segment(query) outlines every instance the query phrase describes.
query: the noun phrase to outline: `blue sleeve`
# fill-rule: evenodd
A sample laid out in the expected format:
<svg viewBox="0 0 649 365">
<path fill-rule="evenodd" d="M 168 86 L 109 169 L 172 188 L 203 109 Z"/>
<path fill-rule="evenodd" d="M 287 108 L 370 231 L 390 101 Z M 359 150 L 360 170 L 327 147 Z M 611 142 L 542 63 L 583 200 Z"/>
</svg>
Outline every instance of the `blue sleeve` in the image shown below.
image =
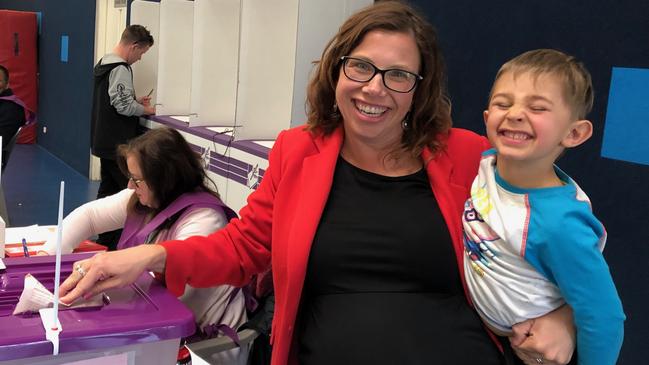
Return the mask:
<svg viewBox="0 0 649 365">
<path fill-rule="evenodd" d="M 612 365 L 616 363 L 622 344 L 624 333 L 623 323 L 625 318 L 620 300 L 608 267 L 598 247 L 599 238 L 606 234 L 601 223 L 593 216 L 587 203 L 575 201 L 567 205 L 577 209 L 568 208 L 563 204 L 545 207 L 548 214 L 531 217 L 528 236 L 528 244 L 525 255 L 527 260 L 548 279 L 558 286 L 567 303 L 572 307 L 577 331 L 577 350 L 580 365 Z M 540 204 L 552 205 L 551 201 Z"/>
</svg>

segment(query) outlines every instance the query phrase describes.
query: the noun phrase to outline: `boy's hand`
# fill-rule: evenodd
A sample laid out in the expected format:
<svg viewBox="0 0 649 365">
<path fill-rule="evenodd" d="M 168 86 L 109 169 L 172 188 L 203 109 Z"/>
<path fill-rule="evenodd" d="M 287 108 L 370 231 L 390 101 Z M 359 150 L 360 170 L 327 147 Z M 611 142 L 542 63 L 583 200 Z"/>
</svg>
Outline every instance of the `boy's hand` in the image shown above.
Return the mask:
<svg viewBox="0 0 649 365">
<path fill-rule="evenodd" d="M 576 332 L 573 321 L 572 310 L 567 304 L 541 317 L 525 321 L 512 326 L 514 335 L 510 337 L 510 342 L 515 353 L 526 365 L 536 365 L 540 364 L 551 365 L 564 365 L 568 363 L 572 357 L 574 351 L 576 340 Z"/>
</svg>

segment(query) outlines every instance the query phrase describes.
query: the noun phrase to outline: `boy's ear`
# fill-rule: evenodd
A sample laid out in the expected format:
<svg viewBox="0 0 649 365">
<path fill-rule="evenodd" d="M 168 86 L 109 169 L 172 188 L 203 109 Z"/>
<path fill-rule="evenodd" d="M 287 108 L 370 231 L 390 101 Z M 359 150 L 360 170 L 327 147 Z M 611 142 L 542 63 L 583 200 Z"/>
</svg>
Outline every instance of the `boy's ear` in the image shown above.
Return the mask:
<svg viewBox="0 0 649 365">
<path fill-rule="evenodd" d="M 569 148 L 575 147 L 581 144 L 587 140 L 591 137 L 593 132 L 593 128 L 592 123 L 588 120 L 578 120 L 573 123 L 569 132 L 567 136 L 563 139 L 561 143 L 564 147 Z"/>
<path fill-rule="evenodd" d="M 488 119 L 489 112 L 488 110 L 484 110 L 483 113 L 483 117 L 485 125 L 486 124 Z"/>
</svg>

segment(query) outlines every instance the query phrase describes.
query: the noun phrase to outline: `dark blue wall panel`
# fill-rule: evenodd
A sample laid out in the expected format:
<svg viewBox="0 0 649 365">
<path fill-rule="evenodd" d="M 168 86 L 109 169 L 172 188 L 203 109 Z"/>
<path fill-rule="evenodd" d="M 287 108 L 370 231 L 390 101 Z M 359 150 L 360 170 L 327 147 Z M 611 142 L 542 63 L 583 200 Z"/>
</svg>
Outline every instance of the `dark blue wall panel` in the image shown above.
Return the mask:
<svg viewBox="0 0 649 365">
<path fill-rule="evenodd" d="M 0 8 L 15 10 L 41 12 L 41 26 L 39 40 L 39 113 L 38 142 L 53 154 L 84 175 L 88 175 L 89 160 L 90 122 L 92 87 L 92 71 L 94 60 L 95 1 L 63 0 L 52 1 L 44 0 L 23 1 L 19 0 L 0 0 Z M 67 61 L 62 60 L 62 36 L 68 36 Z M 47 133 L 43 134 L 43 126 L 47 126 Z"/>
<path fill-rule="evenodd" d="M 586 144 L 570 151 L 559 161 L 559 165 L 571 175 L 590 196 L 595 211 L 608 230 L 609 238 L 605 253 L 622 298 L 627 317 L 625 341 L 619 363 L 628 365 L 646 363 L 649 356 L 649 312 L 646 304 L 649 300 L 649 271 L 646 266 L 649 256 L 649 165 L 610 159 L 602 157 L 602 145 L 612 71 L 613 67 L 649 69 L 649 2 L 630 0 L 577 0 L 569 1 L 555 0 L 533 1 L 411 0 L 437 28 L 448 68 L 449 89 L 453 105 L 453 114 L 456 126 L 468 128 L 484 134 L 482 114 L 495 73 L 503 62 L 527 50 L 538 48 L 556 48 L 579 57 L 592 73 L 596 95 L 594 111 L 589 115 L 595 126 L 595 135 Z M 644 148 L 649 144 L 649 136 L 646 131 L 649 120 L 624 121 L 617 119 L 615 128 L 619 131 L 620 123 L 634 132 L 645 134 L 636 138 L 644 141 Z M 622 156 L 628 152 L 624 143 L 617 143 L 611 146 Z M 646 127 L 632 129 L 641 123 Z"/>
</svg>

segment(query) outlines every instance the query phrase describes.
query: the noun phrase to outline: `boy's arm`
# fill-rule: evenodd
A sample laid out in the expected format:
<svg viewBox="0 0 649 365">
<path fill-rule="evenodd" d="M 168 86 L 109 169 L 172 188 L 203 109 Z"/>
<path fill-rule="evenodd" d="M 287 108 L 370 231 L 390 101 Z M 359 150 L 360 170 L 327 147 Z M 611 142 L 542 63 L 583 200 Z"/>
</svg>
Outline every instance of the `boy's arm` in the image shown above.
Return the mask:
<svg viewBox="0 0 649 365">
<path fill-rule="evenodd" d="M 577 348 L 579 364 L 602 364 L 611 365 L 616 363 L 623 340 L 623 323 L 625 319 L 621 303 L 608 267 L 599 248 L 600 236 L 606 234 L 598 221 L 592 215 L 589 209 L 562 215 L 558 218 L 561 224 L 547 236 L 547 242 L 527 246 L 526 259 L 550 280 L 558 286 L 567 303 L 572 307 L 577 331 Z"/>
</svg>

